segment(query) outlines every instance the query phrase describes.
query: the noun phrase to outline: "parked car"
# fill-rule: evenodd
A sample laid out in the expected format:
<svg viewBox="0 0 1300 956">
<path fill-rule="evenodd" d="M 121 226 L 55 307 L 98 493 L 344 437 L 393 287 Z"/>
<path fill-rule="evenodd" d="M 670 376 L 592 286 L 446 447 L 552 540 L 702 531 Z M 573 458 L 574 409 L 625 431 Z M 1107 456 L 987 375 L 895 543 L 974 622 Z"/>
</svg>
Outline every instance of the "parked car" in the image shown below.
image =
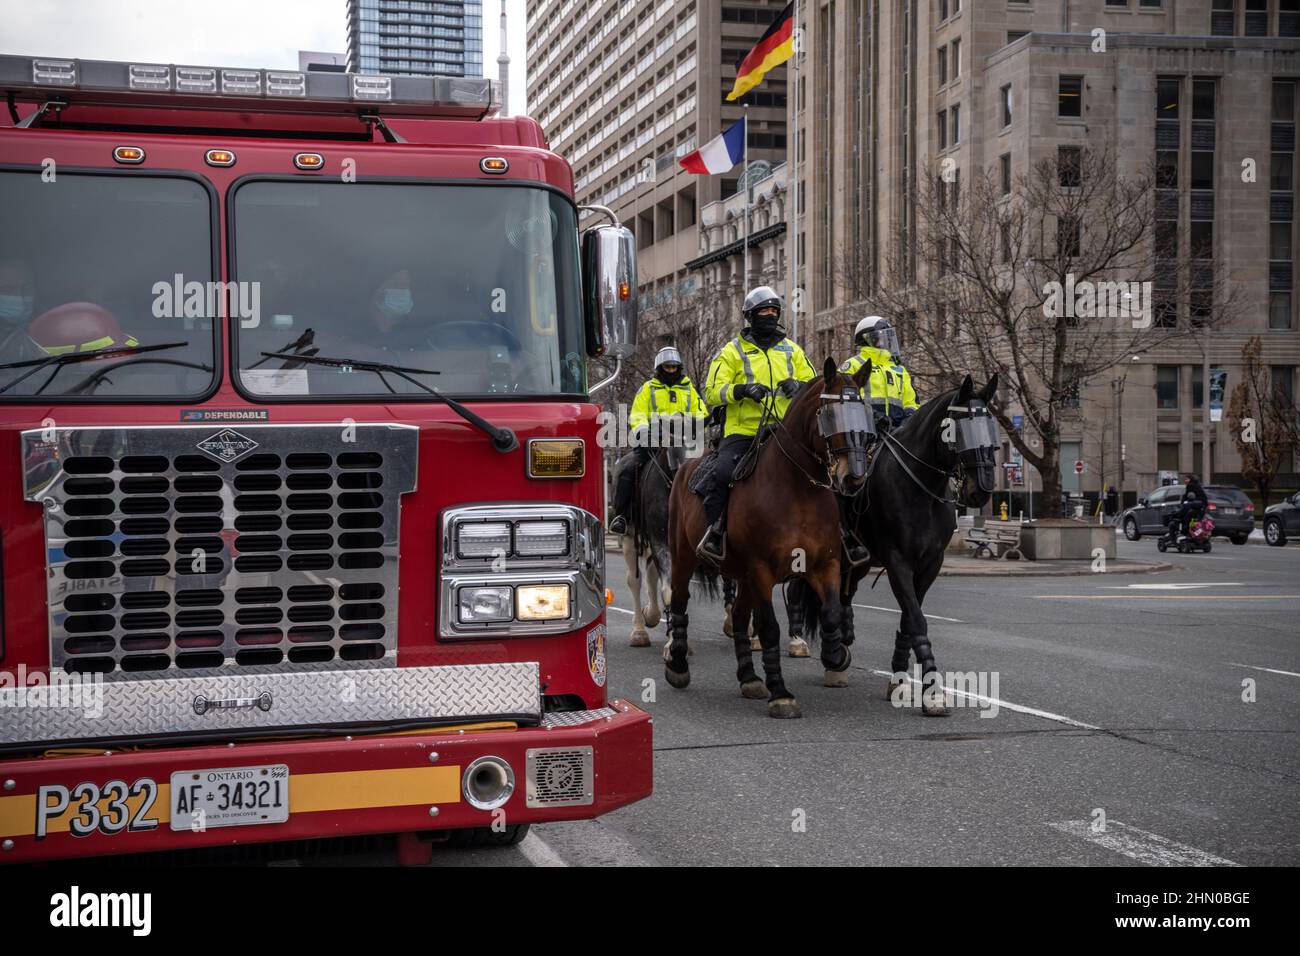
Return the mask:
<svg viewBox="0 0 1300 956">
<path fill-rule="evenodd" d="M 1300 491 L 1281 502 L 1265 509 L 1264 526 L 1264 536 L 1268 544 L 1274 546 L 1284 546 L 1290 536 L 1300 537 Z"/>
<path fill-rule="evenodd" d="M 1128 540 L 1137 541 L 1145 534 L 1161 535 L 1167 528 L 1170 520 L 1179 514 L 1184 485 L 1169 485 L 1158 488 L 1139 498 L 1136 505 L 1126 510 L 1121 516 L 1120 523 Z M 1228 538 L 1235 545 L 1245 545 L 1254 526 L 1254 505 L 1244 491 L 1234 486 L 1209 485 L 1205 489 L 1209 500 L 1208 511 L 1214 522 L 1213 536 Z M 1300 535 L 1300 527 L 1296 527 L 1296 533 Z"/>
</svg>

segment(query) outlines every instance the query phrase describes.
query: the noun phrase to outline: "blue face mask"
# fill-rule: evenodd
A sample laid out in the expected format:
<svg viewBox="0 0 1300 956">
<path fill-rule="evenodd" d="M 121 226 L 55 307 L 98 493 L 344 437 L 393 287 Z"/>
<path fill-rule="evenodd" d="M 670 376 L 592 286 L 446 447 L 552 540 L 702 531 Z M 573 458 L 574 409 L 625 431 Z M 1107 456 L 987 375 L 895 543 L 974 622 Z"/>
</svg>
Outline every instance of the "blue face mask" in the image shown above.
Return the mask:
<svg viewBox="0 0 1300 956">
<path fill-rule="evenodd" d="M 30 316 L 33 304 L 33 297 L 29 296 L 6 294 L 8 295 L 0 295 L 0 319 L 9 320 L 21 320 Z"/>
<path fill-rule="evenodd" d="M 409 289 L 384 289 L 381 308 L 387 313 L 394 316 L 403 316 L 408 314 L 412 311 L 413 305 L 412 295 Z"/>
</svg>

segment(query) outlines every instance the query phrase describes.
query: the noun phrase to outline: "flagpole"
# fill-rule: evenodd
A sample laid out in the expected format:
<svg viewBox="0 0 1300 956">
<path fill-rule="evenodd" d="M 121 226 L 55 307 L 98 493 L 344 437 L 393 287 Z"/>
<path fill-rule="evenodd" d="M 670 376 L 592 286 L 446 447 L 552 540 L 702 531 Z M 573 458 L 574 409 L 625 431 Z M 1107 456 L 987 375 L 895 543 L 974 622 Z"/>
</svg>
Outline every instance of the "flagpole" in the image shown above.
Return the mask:
<svg viewBox="0 0 1300 956">
<path fill-rule="evenodd" d="M 799 340 L 799 308 L 801 297 L 799 293 L 799 233 L 798 224 L 800 189 L 800 181 L 798 164 L 800 128 L 799 109 L 799 74 L 801 54 L 800 17 L 800 0 L 794 0 L 793 33 L 793 60 L 794 64 L 792 90 L 793 112 L 793 128 L 791 140 L 792 159 L 788 156 L 787 169 L 792 171 L 792 194 L 793 210 L 789 218 L 794 226 L 793 233 L 788 233 L 792 247 L 792 258 L 793 268 L 791 286 L 788 292 L 792 308 L 792 337 L 796 344 Z"/>
<path fill-rule="evenodd" d="M 749 251 L 750 227 L 750 187 L 748 145 L 748 114 L 749 104 L 745 103 L 742 121 L 744 125 L 743 170 L 742 177 L 745 186 L 744 225 L 743 275 L 741 293 L 742 297 L 746 294 L 750 280 Z"/>
</svg>

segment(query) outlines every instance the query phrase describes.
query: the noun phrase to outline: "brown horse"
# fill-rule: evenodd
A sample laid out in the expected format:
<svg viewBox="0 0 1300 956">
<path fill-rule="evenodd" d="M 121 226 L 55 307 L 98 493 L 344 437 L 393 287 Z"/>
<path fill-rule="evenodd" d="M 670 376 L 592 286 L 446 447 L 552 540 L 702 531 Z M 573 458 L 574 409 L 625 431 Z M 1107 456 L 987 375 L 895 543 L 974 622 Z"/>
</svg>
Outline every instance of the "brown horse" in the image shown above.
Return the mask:
<svg viewBox="0 0 1300 956">
<path fill-rule="evenodd" d="M 826 360 L 823 377 L 807 382 L 758 448 L 752 476 L 734 486 L 729 497 L 725 557 L 721 566 L 702 566 L 694 548 L 707 529 L 702 500 L 689 489 L 701 459 L 684 464 L 673 485 L 669 505 L 669 545 L 671 556 L 670 642 L 665 651 L 665 677 L 671 686 L 684 689 L 690 682 L 687 637 L 689 586 L 698 569 L 711 585 L 719 573 L 740 582 L 732 614 L 732 631 L 742 696 L 753 699 L 768 698 L 770 716 L 781 718 L 801 717 L 799 704 L 784 684 L 780 665 L 779 628 L 771 601 L 773 586 L 793 576 L 803 577 L 823 599 L 821 656 L 827 686 L 845 686 L 851 653 L 841 640 L 839 593 L 841 540 L 839 510 L 834 493 L 853 495 L 863 486 L 866 474 L 866 448 L 872 427 L 859 391 L 870 377 L 870 362 L 851 377 L 838 372 L 833 360 Z M 751 612 L 761 641 L 765 683 L 757 678 L 747 635 Z"/>
</svg>

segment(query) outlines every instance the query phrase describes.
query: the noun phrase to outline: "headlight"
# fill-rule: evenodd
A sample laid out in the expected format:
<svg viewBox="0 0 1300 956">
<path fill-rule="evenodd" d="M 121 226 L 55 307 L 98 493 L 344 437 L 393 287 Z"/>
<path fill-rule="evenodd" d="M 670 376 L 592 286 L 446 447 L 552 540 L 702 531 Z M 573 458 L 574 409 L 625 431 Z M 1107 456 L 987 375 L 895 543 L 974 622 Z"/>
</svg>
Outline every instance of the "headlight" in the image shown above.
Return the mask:
<svg viewBox="0 0 1300 956">
<path fill-rule="evenodd" d="M 460 587 L 457 592 L 458 616 L 459 623 L 474 623 L 510 621 L 513 615 L 512 600 L 512 589 L 508 587 L 468 587 Z"/>
<path fill-rule="evenodd" d="M 461 524 L 457 529 L 456 542 L 457 555 L 466 558 L 489 558 L 510 553 L 511 542 L 511 526 L 508 521 Z"/>
<path fill-rule="evenodd" d="M 515 554 L 526 557 L 559 556 L 567 554 L 569 549 L 568 534 L 568 523 L 562 520 L 545 520 L 543 521 L 521 521 L 515 525 Z"/>
<path fill-rule="evenodd" d="M 535 585 L 518 587 L 516 593 L 516 613 L 519 621 L 528 621 L 562 620 L 570 617 L 570 600 L 569 585 Z"/>
</svg>

